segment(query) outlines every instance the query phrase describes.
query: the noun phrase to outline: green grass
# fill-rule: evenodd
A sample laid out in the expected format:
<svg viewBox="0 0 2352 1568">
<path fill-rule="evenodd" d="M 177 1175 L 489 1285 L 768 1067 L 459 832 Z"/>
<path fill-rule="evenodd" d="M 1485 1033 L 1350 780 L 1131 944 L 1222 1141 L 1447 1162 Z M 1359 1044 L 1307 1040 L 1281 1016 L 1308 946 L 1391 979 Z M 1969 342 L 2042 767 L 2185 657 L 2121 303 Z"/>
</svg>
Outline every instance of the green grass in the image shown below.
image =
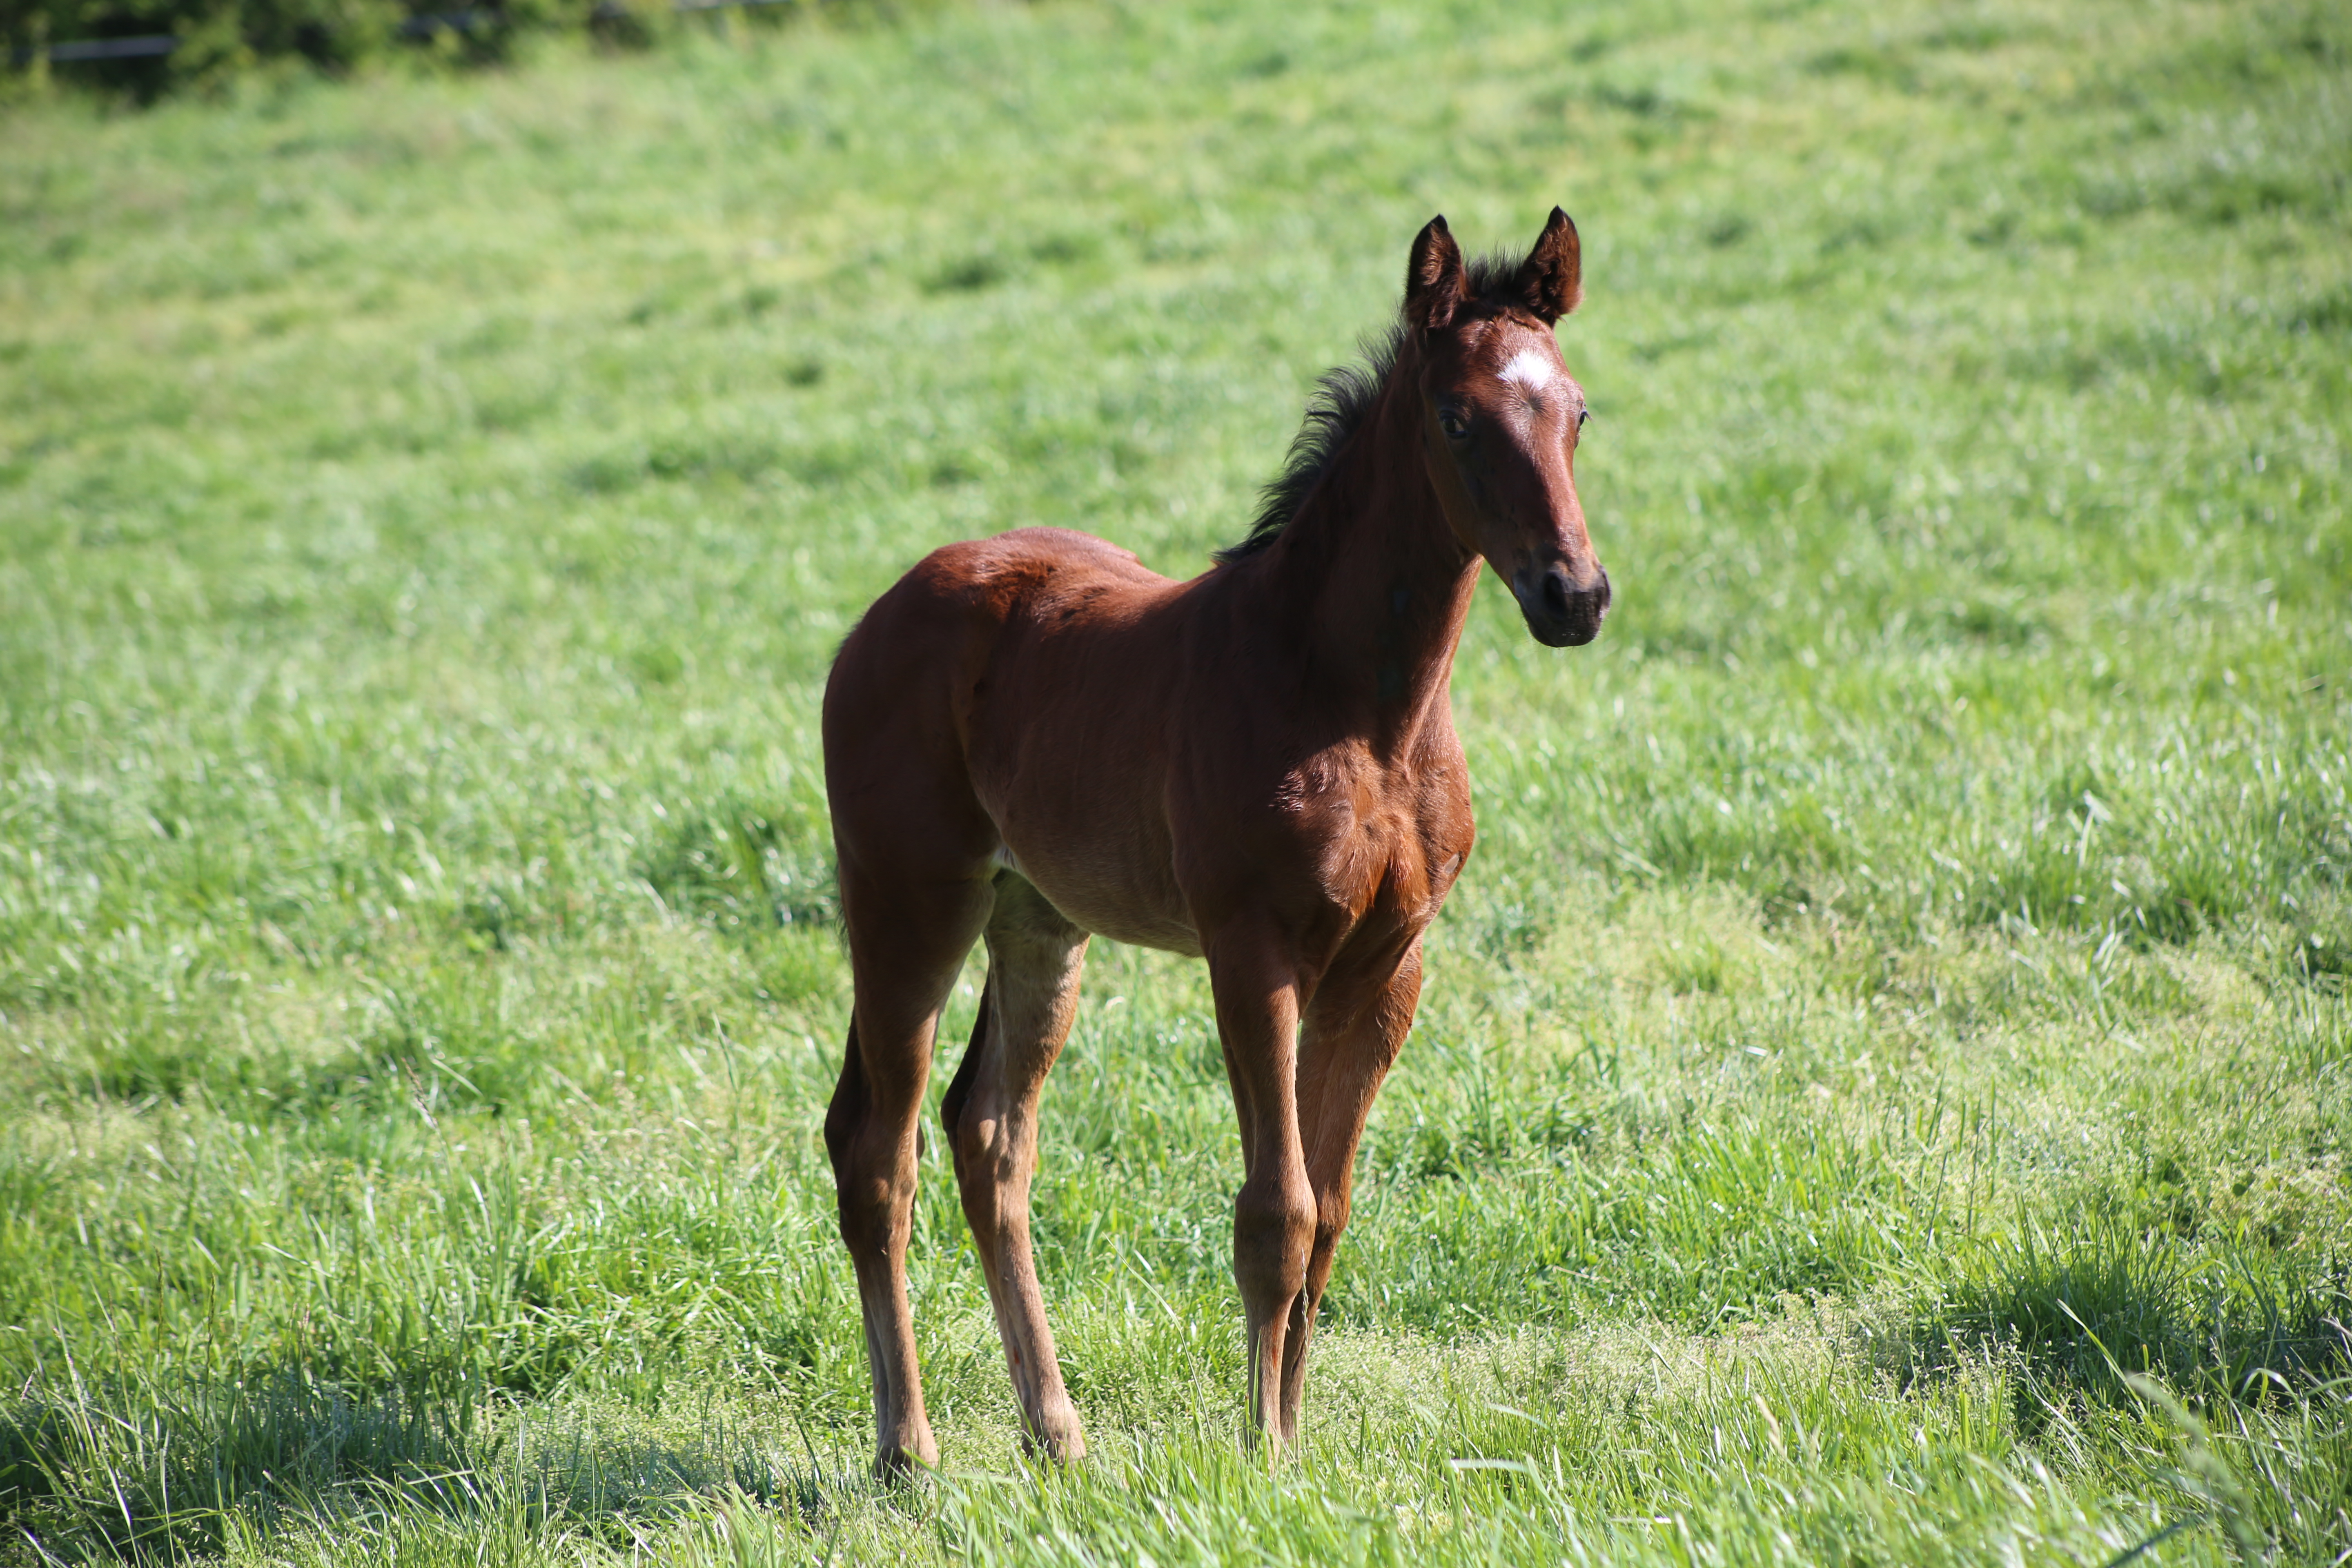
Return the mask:
<svg viewBox="0 0 2352 1568">
<path fill-rule="evenodd" d="M 689 31 L 621 59 L 549 46 L 509 74 L 261 83 L 129 116 L 62 97 L 5 110 L 0 252 L 0 1563 L 216 1557 L 241 1564 L 937 1562 L 2103 1563 L 2170 1529 L 2136 1562 L 2339 1563 L 2352 1544 L 2352 29 L 2323 5 L 1501 5 L 1433 9 L 1064 5 L 947 10 L 890 29 Z M 1096 1457 L 1066 1476 L 1027 1470 L 979 1273 L 934 1140 L 910 1267 L 944 1475 L 900 1493 L 869 1487 L 864 1360 L 817 1129 L 845 1016 L 814 717 L 829 652 L 868 600 L 931 544 L 1032 521 L 1087 527 L 1183 575 L 1242 531 L 1312 380 L 1392 308 L 1409 237 L 1435 210 L 1470 242 L 1527 244 L 1556 200 L 1583 228 L 1589 303 L 1561 337 L 1596 411 L 1580 480 L 1618 606 L 1594 647 L 1555 655 L 1484 589 L 1455 670 L 1484 837 L 1435 934 L 1422 1020 L 1370 1126 L 1296 1462 L 1242 1456 L 1240 1321 L 1227 1270 L 1239 1153 L 1199 965 L 1102 943 L 1047 1110 L 1036 1228 L 1050 1304 Z"/>
</svg>

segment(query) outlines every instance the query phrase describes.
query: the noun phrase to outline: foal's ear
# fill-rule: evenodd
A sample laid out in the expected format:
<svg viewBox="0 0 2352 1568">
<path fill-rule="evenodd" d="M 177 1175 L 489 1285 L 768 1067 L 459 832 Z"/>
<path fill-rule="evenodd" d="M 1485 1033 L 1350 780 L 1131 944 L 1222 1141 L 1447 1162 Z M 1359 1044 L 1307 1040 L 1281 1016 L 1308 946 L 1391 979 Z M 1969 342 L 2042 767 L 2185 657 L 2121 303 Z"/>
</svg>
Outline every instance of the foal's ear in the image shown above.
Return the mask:
<svg viewBox="0 0 2352 1568">
<path fill-rule="evenodd" d="M 1404 304 L 1405 317 L 1414 328 L 1426 331 L 1448 326 L 1465 293 L 1462 257 L 1442 215 L 1429 222 L 1413 241 L 1408 266 Z"/>
<path fill-rule="evenodd" d="M 1546 227 L 1517 274 L 1516 287 L 1528 307 L 1549 325 L 1575 310 L 1580 301 L 1580 252 L 1577 229 L 1564 211 L 1555 205 Z"/>
</svg>

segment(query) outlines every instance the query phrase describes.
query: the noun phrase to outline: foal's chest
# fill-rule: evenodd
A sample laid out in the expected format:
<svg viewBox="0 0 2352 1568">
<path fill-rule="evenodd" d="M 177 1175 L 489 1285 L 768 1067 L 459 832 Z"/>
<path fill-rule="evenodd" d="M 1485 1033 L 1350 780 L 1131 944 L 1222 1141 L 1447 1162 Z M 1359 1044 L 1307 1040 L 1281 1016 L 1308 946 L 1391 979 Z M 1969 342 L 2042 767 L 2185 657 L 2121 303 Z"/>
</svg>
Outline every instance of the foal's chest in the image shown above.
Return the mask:
<svg viewBox="0 0 2352 1568">
<path fill-rule="evenodd" d="M 1283 806 L 1310 847 L 1327 902 L 1350 926 L 1368 921 L 1419 930 L 1434 918 L 1473 846 L 1475 829 L 1466 782 L 1457 753 L 1408 771 L 1381 767 L 1365 760 L 1329 756 L 1315 759 L 1286 781 Z"/>
</svg>

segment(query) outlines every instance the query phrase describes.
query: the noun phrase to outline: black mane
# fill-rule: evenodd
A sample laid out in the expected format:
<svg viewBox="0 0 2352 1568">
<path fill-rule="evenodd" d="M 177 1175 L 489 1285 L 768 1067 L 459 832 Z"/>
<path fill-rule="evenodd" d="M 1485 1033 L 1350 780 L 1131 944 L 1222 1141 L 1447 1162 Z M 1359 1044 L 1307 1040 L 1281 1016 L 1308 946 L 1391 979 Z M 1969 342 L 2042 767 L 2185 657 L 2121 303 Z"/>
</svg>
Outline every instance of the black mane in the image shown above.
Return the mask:
<svg viewBox="0 0 2352 1568">
<path fill-rule="evenodd" d="M 1308 399 L 1301 428 L 1292 441 L 1280 473 L 1261 490 L 1261 505 L 1246 536 L 1213 554 L 1220 564 L 1242 560 L 1268 547 L 1294 518 L 1369 416 L 1395 365 L 1407 329 L 1402 319 L 1377 339 L 1365 342 L 1363 363 L 1335 367 L 1321 375 Z M 1469 259 L 1465 267 L 1465 307 L 1505 302 L 1516 294 L 1519 260 L 1503 252 Z"/>
</svg>

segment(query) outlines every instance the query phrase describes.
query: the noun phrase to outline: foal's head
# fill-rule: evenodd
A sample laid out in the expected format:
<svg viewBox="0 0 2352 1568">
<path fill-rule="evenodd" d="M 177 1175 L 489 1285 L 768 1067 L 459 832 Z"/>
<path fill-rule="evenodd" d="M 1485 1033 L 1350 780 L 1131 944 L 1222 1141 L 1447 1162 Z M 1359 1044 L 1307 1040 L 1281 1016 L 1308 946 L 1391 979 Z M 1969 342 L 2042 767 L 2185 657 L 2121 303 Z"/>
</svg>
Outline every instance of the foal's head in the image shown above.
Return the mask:
<svg viewBox="0 0 2352 1568">
<path fill-rule="evenodd" d="M 1466 279 L 1462 256 L 1443 217 L 1433 218 L 1413 242 L 1403 310 L 1414 344 L 1428 469 L 1453 530 L 1465 547 L 1484 558 L 1512 590 L 1532 636 L 1551 647 L 1584 644 L 1595 637 L 1610 601 L 1610 583 L 1593 551 L 1574 483 L 1572 461 L 1587 408 L 1583 390 L 1565 369 L 1552 329 L 1581 299 L 1578 232 L 1557 207 L 1530 254 L 1516 268 L 1495 268 L 1492 278 Z"/>
</svg>

